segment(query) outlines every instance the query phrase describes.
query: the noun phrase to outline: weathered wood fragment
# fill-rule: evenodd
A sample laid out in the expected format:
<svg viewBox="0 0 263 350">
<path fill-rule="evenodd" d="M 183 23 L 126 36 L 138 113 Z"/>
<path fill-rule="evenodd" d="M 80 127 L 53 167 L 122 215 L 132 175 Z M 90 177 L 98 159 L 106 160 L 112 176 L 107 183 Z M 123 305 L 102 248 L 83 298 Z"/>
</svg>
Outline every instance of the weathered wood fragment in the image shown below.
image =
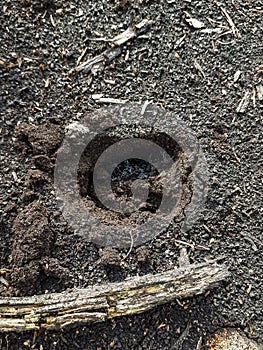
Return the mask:
<svg viewBox="0 0 263 350">
<path fill-rule="evenodd" d="M 149 274 L 147 275 L 130 278 L 122 282 L 94 286 L 84 289 L 71 290 L 60 293 L 48 294 L 29 297 L 22 297 L 4 298 L 0 299 L 0 331 L 21 331 L 44 328 L 47 329 L 54 329 L 78 322 L 97 322 L 105 320 L 107 318 L 111 318 L 139 313 L 170 301 L 176 298 L 187 297 L 200 294 L 212 287 L 218 282 L 223 280 L 230 275 L 225 265 L 219 265 L 214 261 L 208 261 L 203 263 L 187 265 L 182 267 L 153 275 Z"/>
</svg>

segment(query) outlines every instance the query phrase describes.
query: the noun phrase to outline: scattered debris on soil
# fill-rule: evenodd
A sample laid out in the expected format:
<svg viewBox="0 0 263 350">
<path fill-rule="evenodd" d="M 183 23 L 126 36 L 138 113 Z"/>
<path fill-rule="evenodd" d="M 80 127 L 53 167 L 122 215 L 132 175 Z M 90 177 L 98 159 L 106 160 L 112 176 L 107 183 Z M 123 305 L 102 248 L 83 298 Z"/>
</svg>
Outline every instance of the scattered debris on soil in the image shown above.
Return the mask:
<svg viewBox="0 0 263 350">
<path fill-rule="evenodd" d="M 40 0 L 6 0 L 1 3 L 0 14 L 1 29 L 0 66 L 1 89 L 0 94 L 1 175 L 0 208 L 0 296 L 28 295 L 61 292 L 68 288 L 85 288 L 93 285 L 123 280 L 128 277 L 166 271 L 177 266 L 179 257 L 185 255 L 182 247 L 186 248 L 190 263 L 213 259 L 223 254 L 232 276 L 232 280 L 201 296 L 182 299 L 159 306 L 140 315 L 132 315 L 93 325 L 81 324 L 75 327 L 57 331 L 29 331 L 19 335 L 14 332 L 0 334 L 0 346 L 3 350 L 24 349 L 85 349 L 89 350 L 128 349 L 138 350 L 207 349 L 207 342 L 217 330 L 232 327 L 259 344 L 263 344 L 262 313 L 262 173 L 262 120 L 263 102 L 262 21 L 263 8 L 261 0 L 220 2 L 199 0 L 185 1 L 163 0 L 156 2 L 145 0 L 128 1 Z M 99 247 L 74 234 L 58 210 L 53 185 L 53 172 L 57 151 L 63 139 L 65 128 L 107 104 L 113 103 L 121 106 L 124 101 L 145 101 L 159 104 L 184 121 L 196 134 L 205 154 L 211 175 L 207 200 L 199 220 L 191 230 L 182 234 L 173 226 L 141 248 L 133 247 L 118 251 L 120 262 L 118 267 L 100 264 Z M 137 26 L 144 21 L 150 24 L 142 34 Z M 88 69 L 75 72 L 76 68 L 87 62 Z M 107 40 L 114 37 L 115 43 Z"/>
</svg>

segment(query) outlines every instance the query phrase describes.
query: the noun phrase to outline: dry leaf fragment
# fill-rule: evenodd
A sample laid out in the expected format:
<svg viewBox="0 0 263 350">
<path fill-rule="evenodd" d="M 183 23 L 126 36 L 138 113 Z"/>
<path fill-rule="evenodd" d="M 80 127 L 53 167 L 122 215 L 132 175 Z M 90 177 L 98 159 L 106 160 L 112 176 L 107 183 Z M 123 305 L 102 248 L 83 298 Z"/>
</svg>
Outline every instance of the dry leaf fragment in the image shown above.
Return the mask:
<svg viewBox="0 0 263 350">
<path fill-rule="evenodd" d="M 128 101 L 126 100 L 119 99 L 113 98 L 106 98 L 106 97 L 104 98 L 102 97 L 96 100 L 96 102 L 102 103 L 107 103 L 120 104 L 124 104 Z"/>
<path fill-rule="evenodd" d="M 52 15 L 50 15 L 50 20 L 53 27 L 57 26 L 56 25 L 55 21 L 54 20 Z"/>
<path fill-rule="evenodd" d="M 189 266 L 190 264 L 189 258 L 188 256 L 187 249 L 183 247 L 183 248 L 180 249 L 180 255 L 178 259 L 179 266 L 182 267 Z"/>
<path fill-rule="evenodd" d="M 8 281 L 4 278 L 5 277 L 0 276 L 0 282 L 6 286 L 7 288 L 9 285 Z"/>
<path fill-rule="evenodd" d="M 99 94 L 93 94 L 91 97 L 93 98 L 91 99 L 98 100 L 103 97 L 103 94 L 97 93 Z"/>
<path fill-rule="evenodd" d="M 45 66 L 41 63 L 40 62 L 39 67 L 43 72 L 45 70 Z"/>
<path fill-rule="evenodd" d="M 113 348 L 115 345 L 115 341 L 114 340 L 109 344 L 110 348 Z"/>
<path fill-rule="evenodd" d="M 243 72 L 239 70 L 238 69 L 234 75 L 233 81 L 234 83 L 237 82 L 240 77 L 242 73 Z"/>
<path fill-rule="evenodd" d="M 146 31 L 146 30 L 152 22 L 153 21 L 147 20 L 149 19 L 144 19 L 133 27 L 130 27 L 126 30 L 120 34 L 111 39 L 109 39 L 109 41 L 118 46 L 123 44 L 127 42 L 129 40 L 137 36 Z"/>
<path fill-rule="evenodd" d="M 257 75 L 259 75 L 263 73 L 263 65 L 258 66 L 255 70 Z"/>
<path fill-rule="evenodd" d="M 186 20 L 190 26 L 191 25 L 193 28 L 198 29 L 202 28 L 206 25 L 204 23 L 192 17 L 189 13 L 185 11 L 185 14 L 190 18 L 186 18 Z"/>
<path fill-rule="evenodd" d="M 194 60 L 194 68 L 198 71 L 200 72 L 203 77 L 204 78 L 205 78 L 205 74 L 202 68 L 198 62 L 196 61 L 198 60 Z"/>
<path fill-rule="evenodd" d="M 10 68 L 14 68 L 15 66 L 15 64 L 11 62 L 9 63 L 8 63 L 7 67 Z"/>
<path fill-rule="evenodd" d="M 63 10 L 64 9 L 60 8 L 56 10 L 56 14 L 60 14 L 59 15 L 63 13 Z"/>
<path fill-rule="evenodd" d="M 45 84 L 44 87 L 47 88 L 48 88 L 48 87 L 50 83 L 50 81 L 48 77 L 47 80 L 44 80 Z"/>
<path fill-rule="evenodd" d="M 202 342 L 202 336 L 201 336 L 198 341 L 197 345 L 196 350 L 201 350 Z"/>
<path fill-rule="evenodd" d="M 256 88 L 257 96 L 260 101 L 262 101 L 263 99 L 263 85 L 257 85 Z"/>
<path fill-rule="evenodd" d="M 251 93 L 250 91 L 246 91 L 239 104 L 236 110 L 237 113 L 244 113 L 246 110 L 249 104 L 250 99 L 251 97 Z"/>
<path fill-rule="evenodd" d="M 207 34 L 216 33 L 222 33 L 222 28 L 218 27 L 219 28 L 206 28 L 201 30 L 200 32 L 203 33 Z"/>
<path fill-rule="evenodd" d="M 204 23 L 194 18 L 189 18 L 191 19 L 187 19 L 187 21 L 190 25 L 196 29 L 199 29 L 204 27 L 205 26 Z"/>
<path fill-rule="evenodd" d="M 103 97 L 103 94 L 94 94 L 90 97 L 93 97 L 91 98 L 97 102 L 102 103 L 110 103 L 119 104 L 123 104 L 127 102 L 127 100 L 118 99 L 118 98 Z"/>
</svg>

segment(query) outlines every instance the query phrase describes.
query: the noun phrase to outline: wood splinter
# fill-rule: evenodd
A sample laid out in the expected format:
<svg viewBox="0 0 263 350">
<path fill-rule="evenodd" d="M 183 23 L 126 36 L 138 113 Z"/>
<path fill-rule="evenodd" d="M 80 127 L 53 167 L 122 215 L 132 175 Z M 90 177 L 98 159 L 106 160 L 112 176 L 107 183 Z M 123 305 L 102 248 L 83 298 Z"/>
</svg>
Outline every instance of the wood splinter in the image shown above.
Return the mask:
<svg viewBox="0 0 263 350">
<path fill-rule="evenodd" d="M 213 287 L 219 282 L 227 278 L 230 275 L 225 265 L 218 265 L 214 260 L 196 264 L 186 265 L 178 268 L 153 275 L 151 274 L 129 278 L 122 282 L 91 286 L 85 289 L 79 289 L 71 290 L 60 293 L 56 293 L 27 297 L 0 298 L 0 332 L 35 330 L 42 328 L 49 329 L 55 329 L 80 322 L 97 322 L 116 317 L 140 313 L 154 307 L 171 301 L 177 298 L 189 297 L 203 293 L 208 289 Z"/>
</svg>

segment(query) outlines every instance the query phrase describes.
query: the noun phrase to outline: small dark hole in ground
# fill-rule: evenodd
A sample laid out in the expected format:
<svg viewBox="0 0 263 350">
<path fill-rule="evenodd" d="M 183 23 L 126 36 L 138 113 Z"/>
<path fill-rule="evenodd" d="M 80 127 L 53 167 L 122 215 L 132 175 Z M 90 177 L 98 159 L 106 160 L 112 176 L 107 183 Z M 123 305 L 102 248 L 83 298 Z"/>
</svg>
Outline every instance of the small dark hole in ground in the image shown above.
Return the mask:
<svg viewBox="0 0 263 350">
<path fill-rule="evenodd" d="M 95 192 L 93 180 L 94 168 L 99 158 L 106 149 L 116 143 L 122 140 L 132 138 L 138 138 L 151 141 L 158 145 L 167 152 L 174 162 L 177 160 L 182 150 L 174 139 L 167 135 L 151 128 L 138 125 L 120 125 L 108 129 L 102 134 L 97 135 L 87 146 L 80 159 L 78 173 L 78 179 L 80 195 L 90 199 L 101 209 L 108 210 L 97 197 Z M 131 187 L 134 180 L 145 180 L 149 187 L 148 198 L 146 202 L 146 206 L 142 207 L 140 211 L 146 211 L 155 212 L 160 206 L 162 199 L 162 187 L 158 181 L 159 171 L 151 164 L 143 159 L 131 158 L 119 163 L 114 170 L 111 176 L 111 185 L 113 194 L 117 197 L 126 200 L 130 200 L 133 195 Z"/>
</svg>

